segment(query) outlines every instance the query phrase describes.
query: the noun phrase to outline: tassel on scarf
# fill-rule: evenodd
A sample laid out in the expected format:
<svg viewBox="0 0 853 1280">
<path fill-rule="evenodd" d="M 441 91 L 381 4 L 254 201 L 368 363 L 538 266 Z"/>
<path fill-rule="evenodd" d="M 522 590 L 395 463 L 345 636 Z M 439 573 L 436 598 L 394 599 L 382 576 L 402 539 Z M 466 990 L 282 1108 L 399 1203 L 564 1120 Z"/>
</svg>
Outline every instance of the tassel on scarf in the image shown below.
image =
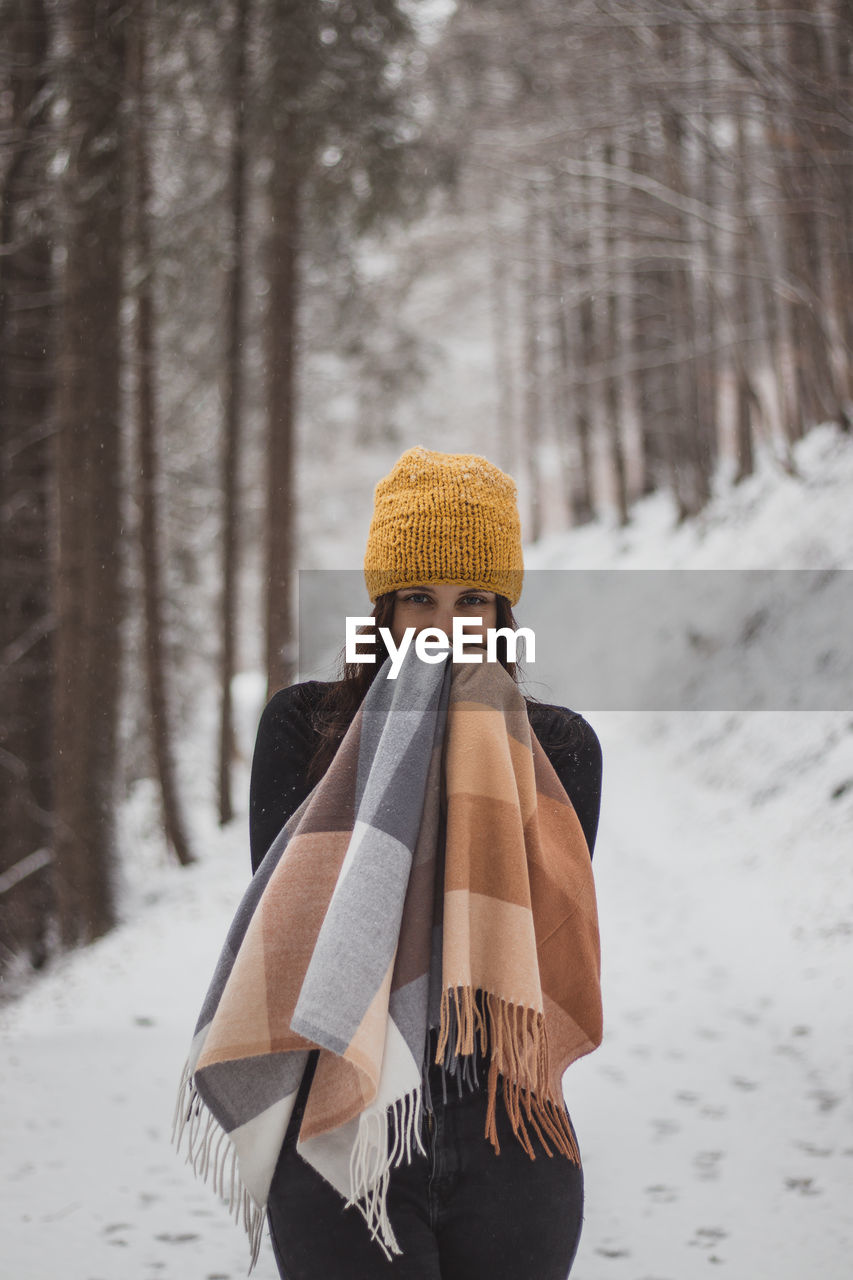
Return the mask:
<svg viewBox="0 0 853 1280">
<path fill-rule="evenodd" d="M 420 1138 L 420 1127 L 422 1111 L 422 1091 L 420 1086 L 396 1101 L 383 1112 L 367 1111 L 360 1116 L 357 1138 L 350 1158 L 350 1181 L 352 1193 L 345 1207 L 355 1205 L 361 1211 L 371 1235 L 379 1243 L 388 1261 L 392 1254 L 402 1254 L 387 1214 L 387 1195 L 390 1170 L 404 1162 L 411 1163 L 413 1138 L 422 1155 L 427 1155 Z"/>
<path fill-rule="evenodd" d="M 492 1142 L 496 1155 L 500 1153 L 495 1114 L 499 1075 L 503 1081 L 503 1098 L 514 1133 L 531 1159 L 536 1159 L 528 1127 L 532 1128 L 549 1157 L 553 1154 L 549 1141 L 557 1151 L 579 1166 L 580 1155 L 565 1107 L 551 1095 L 548 1044 L 544 1013 L 469 987 L 456 987 L 443 989 L 435 1062 L 458 1078 L 458 1060 L 470 1061 L 474 1053 L 475 1031 L 479 1037 L 481 1054 L 484 1058 L 492 1047 L 487 1086 L 487 1111 L 485 1135 Z"/>
<path fill-rule="evenodd" d="M 251 1274 L 259 1258 L 265 1215 L 264 1208 L 257 1206 L 240 1178 L 237 1163 L 237 1152 L 228 1135 L 205 1106 L 194 1084 L 188 1058 L 183 1068 L 172 1126 L 172 1142 L 179 1153 L 184 1134 L 188 1139 L 186 1161 L 201 1180 L 210 1183 L 238 1225 L 242 1224 L 248 1236 L 250 1248 L 250 1262 L 247 1274 Z"/>
</svg>

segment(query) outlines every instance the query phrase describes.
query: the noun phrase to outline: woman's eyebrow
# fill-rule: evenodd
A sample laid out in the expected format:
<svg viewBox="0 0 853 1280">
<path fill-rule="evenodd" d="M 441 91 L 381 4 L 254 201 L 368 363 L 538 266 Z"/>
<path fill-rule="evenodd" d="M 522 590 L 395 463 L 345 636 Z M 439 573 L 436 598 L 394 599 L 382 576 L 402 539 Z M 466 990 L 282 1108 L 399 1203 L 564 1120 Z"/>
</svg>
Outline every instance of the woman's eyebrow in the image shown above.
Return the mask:
<svg viewBox="0 0 853 1280">
<path fill-rule="evenodd" d="M 434 591 L 431 586 L 424 584 L 409 584 L 405 587 L 398 589 L 398 594 L 402 594 L 409 591 L 419 591 L 428 592 L 434 595 Z M 469 587 L 459 591 L 460 596 L 477 593 L 488 597 L 494 595 L 483 588 Z"/>
</svg>

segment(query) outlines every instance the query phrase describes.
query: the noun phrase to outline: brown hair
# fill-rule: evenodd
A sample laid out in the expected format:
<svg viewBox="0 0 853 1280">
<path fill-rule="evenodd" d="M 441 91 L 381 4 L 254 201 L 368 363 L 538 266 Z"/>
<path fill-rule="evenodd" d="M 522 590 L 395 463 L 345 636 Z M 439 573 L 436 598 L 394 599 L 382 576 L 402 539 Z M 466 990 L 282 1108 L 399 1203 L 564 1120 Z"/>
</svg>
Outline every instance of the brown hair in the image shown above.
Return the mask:
<svg viewBox="0 0 853 1280">
<path fill-rule="evenodd" d="M 371 616 L 376 635 L 375 649 L 376 663 L 345 663 L 343 649 L 338 657 L 343 676 L 331 683 L 315 710 L 313 720 L 314 728 L 320 735 L 320 742 L 308 766 L 307 777 L 312 786 L 325 773 L 363 699 L 385 660 L 389 655 L 378 627 L 392 628 L 396 591 L 389 591 L 377 597 Z M 504 596 L 496 594 L 496 626 L 517 630 L 517 624 L 509 600 Z M 505 637 L 497 636 L 496 656 L 515 682 L 519 679 L 518 664 L 508 660 L 508 645 Z M 539 701 L 529 697 L 527 701 Z"/>
</svg>

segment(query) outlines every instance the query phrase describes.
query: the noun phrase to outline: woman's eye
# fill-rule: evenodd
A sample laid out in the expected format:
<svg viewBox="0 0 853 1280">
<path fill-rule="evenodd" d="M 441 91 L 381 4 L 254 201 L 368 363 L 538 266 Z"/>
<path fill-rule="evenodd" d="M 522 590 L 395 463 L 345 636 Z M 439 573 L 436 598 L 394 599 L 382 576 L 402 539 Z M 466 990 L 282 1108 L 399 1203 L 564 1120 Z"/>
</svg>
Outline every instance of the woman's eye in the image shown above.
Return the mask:
<svg viewBox="0 0 853 1280">
<path fill-rule="evenodd" d="M 469 595 L 463 598 L 463 602 L 468 606 L 486 606 L 489 602 L 484 598 L 477 595 Z M 416 603 L 424 601 L 431 604 L 431 599 L 423 593 L 413 593 L 402 598 L 405 603 Z"/>
</svg>

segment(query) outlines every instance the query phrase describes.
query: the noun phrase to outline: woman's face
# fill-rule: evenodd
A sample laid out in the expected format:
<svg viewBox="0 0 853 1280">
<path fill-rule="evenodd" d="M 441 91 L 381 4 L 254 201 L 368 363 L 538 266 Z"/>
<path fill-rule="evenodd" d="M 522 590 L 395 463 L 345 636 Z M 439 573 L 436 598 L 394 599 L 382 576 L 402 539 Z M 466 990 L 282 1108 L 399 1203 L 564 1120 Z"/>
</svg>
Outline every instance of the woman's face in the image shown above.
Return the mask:
<svg viewBox="0 0 853 1280">
<path fill-rule="evenodd" d="M 452 640 L 453 618 L 482 619 L 479 626 L 466 628 L 466 646 L 476 644 L 479 635 L 481 644 L 486 644 L 485 630 L 496 627 L 497 621 L 496 593 L 466 584 L 435 582 L 401 588 L 395 592 L 394 609 L 391 631 L 395 643 L 398 647 L 407 627 L 415 627 L 415 634 L 427 628 L 438 627 Z"/>
</svg>

